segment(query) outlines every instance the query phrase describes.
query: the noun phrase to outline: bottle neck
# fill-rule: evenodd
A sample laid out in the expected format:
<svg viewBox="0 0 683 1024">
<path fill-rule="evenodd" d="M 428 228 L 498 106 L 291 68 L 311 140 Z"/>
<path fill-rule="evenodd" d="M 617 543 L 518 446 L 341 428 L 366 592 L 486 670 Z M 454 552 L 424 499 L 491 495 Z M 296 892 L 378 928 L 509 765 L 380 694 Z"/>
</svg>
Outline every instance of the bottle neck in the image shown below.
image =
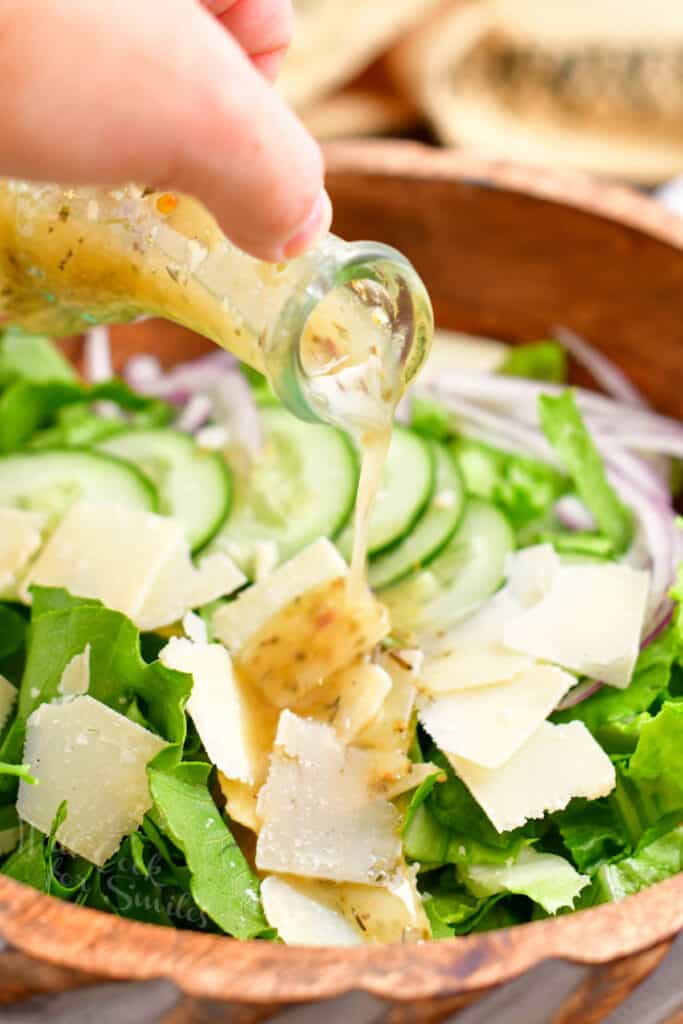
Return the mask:
<svg viewBox="0 0 683 1024">
<path fill-rule="evenodd" d="M 429 297 L 421 280 L 408 260 L 396 250 L 375 242 L 346 243 L 332 235 L 326 237 L 312 255 L 313 272 L 283 307 L 269 335 L 265 351 L 267 371 L 277 395 L 298 417 L 331 423 L 357 434 L 381 430 L 391 422 L 396 404 L 426 358 L 433 334 L 433 318 Z"/>
<path fill-rule="evenodd" d="M 432 319 L 427 291 L 409 262 L 396 250 L 371 242 L 346 243 L 329 234 L 314 251 L 286 264 L 266 264 L 246 255 L 225 239 L 209 212 L 187 196 L 137 189 L 64 188 L 0 180 L 0 320 L 57 336 L 81 331 L 96 323 L 118 323 L 146 314 L 170 319 L 205 335 L 267 375 L 282 401 L 301 418 L 333 423 L 355 432 L 377 428 L 382 418 L 390 418 L 396 401 L 423 361 L 431 339 Z"/>
</svg>

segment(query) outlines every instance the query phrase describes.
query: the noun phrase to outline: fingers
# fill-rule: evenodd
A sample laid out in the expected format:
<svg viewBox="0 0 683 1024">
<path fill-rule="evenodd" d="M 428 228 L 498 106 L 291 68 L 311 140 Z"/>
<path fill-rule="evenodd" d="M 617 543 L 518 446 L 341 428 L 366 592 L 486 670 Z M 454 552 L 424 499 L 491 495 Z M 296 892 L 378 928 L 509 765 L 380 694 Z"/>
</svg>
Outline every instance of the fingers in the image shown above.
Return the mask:
<svg viewBox="0 0 683 1024">
<path fill-rule="evenodd" d="M 290 0 L 204 0 L 205 5 L 219 20 L 225 29 L 230 32 L 261 72 L 270 80 L 274 80 L 291 41 L 293 22 L 293 14 Z"/>
<path fill-rule="evenodd" d="M 93 4 L 88 0 L 4 0 L 0 6 L 0 79 L 3 83 L 3 100 L 0 106 L 0 175 L 75 183 L 113 184 L 132 180 L 155 187 L 174 188 L 196 195 L 210 208 L 229 237 L 240 247 L 264 259 L 277 260 L 296 255 L 329 227 L 330 207 L 323 191 L 323 164 L 318 146 L 220 23 L 194 0 L 165 0 L 159 3 L 117 0 L 117 4 Z"/>
</svg>

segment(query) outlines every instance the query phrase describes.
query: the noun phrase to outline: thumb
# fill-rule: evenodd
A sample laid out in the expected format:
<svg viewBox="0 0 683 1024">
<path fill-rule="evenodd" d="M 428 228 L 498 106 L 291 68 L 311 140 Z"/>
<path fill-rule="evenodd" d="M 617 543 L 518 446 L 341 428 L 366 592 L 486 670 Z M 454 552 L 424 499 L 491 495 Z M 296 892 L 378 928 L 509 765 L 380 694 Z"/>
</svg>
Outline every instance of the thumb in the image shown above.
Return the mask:
<svg viewBox="0 0 683 1024">
<path fill-rule="evenodd" d="M 278 260 L 296 255 L 328 229 L 332 211 L 323 186 L 323 164 L 318 146 L 234 40 L 196 0 L 120 0 L 116 5 L 67 0 L 3 0 L 0 11 L 0 77 L 3 81 L 3 102 L 0 108 L 0 174 L 77 184 L 116 184 L 132 180 L 155 187 L 175 188 L 197 196 L 211 209 L 225 232 L 239 247 L 263 259 Z"/>
</svg>

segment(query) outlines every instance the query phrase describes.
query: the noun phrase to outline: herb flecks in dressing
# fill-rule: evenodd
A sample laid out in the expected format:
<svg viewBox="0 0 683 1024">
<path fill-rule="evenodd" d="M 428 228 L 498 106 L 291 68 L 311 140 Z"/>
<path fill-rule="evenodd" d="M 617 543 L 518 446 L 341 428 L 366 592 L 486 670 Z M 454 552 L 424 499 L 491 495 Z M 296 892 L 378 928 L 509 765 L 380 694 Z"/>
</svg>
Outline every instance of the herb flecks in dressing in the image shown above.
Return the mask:
<svg viewBox="0 0 683 1024">
<path fill-rule="evenodd" d="M 414 324 L 409 316 L 403 328 L 399 322 L 407 292 L 390 295 L 380 270 L 374 277 L 344 276 L 314 299 L 308 320 L 300 324 L 287 322 L 290 299 L 309 283 L 325 248 L 284 264 L 268 264 L 249 257 L 225 239 L 210 214 L 199 203 L 185 196 L 128 186 L 120 189 L 65 188 L 0 180 L 0 322 L 15 322 L 30 330 L 58 335 L 80 332 L 95 323 L 123 322 L 144 314 L 168 318 L 203 334 L 262 372 L 281 371 L 288 380 L 287 348 L 280 352 L 283 317 L 294 335 L 301 331 L 296 358 L 305 382 L 306 399 L 313 414 L 348 431 L 362 452 L 362 467 L 356 509 L 351 581 L 365 587 L 365 566 L 369 520 L 389 442 L 394 411 L 402 392 Z M 418 365 L 429 340 L 422 337 Z"/>
</svg>

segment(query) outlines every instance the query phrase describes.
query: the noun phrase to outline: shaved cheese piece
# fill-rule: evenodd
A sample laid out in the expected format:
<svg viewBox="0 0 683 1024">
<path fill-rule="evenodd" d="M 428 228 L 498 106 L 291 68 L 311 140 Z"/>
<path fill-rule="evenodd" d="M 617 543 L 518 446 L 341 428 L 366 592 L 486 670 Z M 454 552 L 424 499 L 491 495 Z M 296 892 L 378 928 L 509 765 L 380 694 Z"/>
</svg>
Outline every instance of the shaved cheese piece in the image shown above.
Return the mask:
<svg viewBox="0 0 683 1024">
<path fill-rule="evenodd" d="M 339 670 L 308 694 L 303 701 L 297 703 L 296 712 L 302 716 L 315 718 L 332 726 L 342 742 L 349 743 L 377 716 L 392 686 L 392 680 L 387 671 L 364 657 Z"/>
<path fill-rule="evenodd" d="M 436 695 L 473 687 L 486 686 L 509 681 L 516 676 L 528 671 L 534 666 L 534 660 L 528 657 L 494 647 L 488 650 L 455 652 L 448 650 L 426 660 L 420 675 L 418 687 L 423 692 Z"/>
<path fill-rule="evenodd" d="M 231 819 L 256 833 L 260 828 L 260 820 L 257 814 L 258 787 L 253 785 L 228 778 L 219 771 L 218 776 L 219 784 L 226 801 L 226 809 Z"/>
<path fill-rule="evenodd" d="M 79 596 L 99 599 L 108 607 L 126 614 L 139 628 L 149 630 L 168 625 L 181 617 L 189 609 L 229 593 L 245 580 L 227 556 L 211 556 L 195 570 L 181 526 L 175 520 L 126 506 L 77 502 L 70 507 L 35 561 L 22 585 L 22 600 L 30 601 L 29 588 L 31 584 L 62 587 Z"/>
<path fill-rule="evenodd" d="M 528 847 L 521 850 L 514 863 L 504 862 L 496 864 L 473 864 L 459 866 L 459 872 L 468 886 L 476 896 L 487 897 L 502 892 L 507 892 L 526 895 L 541 905 L 547 913 L 554 914 L 562 907 L 572 907 L 577 896 L 590 882 L 590 877 L 579 874 L 565 858 L 549 853 L 540 853 Z"/>
<path fill-rule="evenodd" d="M 189 549 L 184 537 L 180 537 L 170 556 L 158 573 L 135 620 L 140 629 L 151 630 L 182 619 L 188 609 L 196 608 L 232 593 L 246 582 L 246 578 L 226 554 L 214 554 L 202 559 L 196 568 L 191 562 Z"/>
<path fill-rule="evenodd" d="M 520 612 L 521 606 L 509 589 L 504 588 L 483 604 L 471 615 L 457 623 L 437 638 L 425 641 L 425 652 L 427 657 L 439 654 L 448 655 L 455 652 L 476 651 L 503 647 L 503 634 L 505 625 L 512 617 Z"/>
<path fill-rule="evenodd" d="M 548 591 L 560 566 L 560 560 L 551 545 L 543 544 L 520 550 L 509 555 L 506 561 L 507 584 L 485 602 L 472 614 L 456 623 L 435 637 L 425 639 L 424 644 L 428 657 L 450 657 L 450 655 L 504 649 L 504 633 L 507 623 L 517 617 L 526 607 L 540 600 Z"/>
<path fill-rule="evenodd" d="M 87 643 L 83 651 L 72 657 L 63 670 L 61 678 L 57 688 L 59 694 L 73 696 L 87 693 L 90 681 L 90 661 L 91 645 Z"/>
<path fill-rule="evenodd" d="M 5 597 L 14 596 L 14 591 L 18 578 L 41 545 L 41 532 L 45 523 L 45 517 L 37 513 L 11 508 L 0 508 L 0 593 Z"/>
<path fill-rule="evenodd" d="M 229 653 L 221 644 L 194 643 L 186 638 L 172 638 L 159 654 L 159 658 L 166 667 L 191 674 L 193 678 L 193 688 L 187 704 L 187 708 L 210 760 L 226 777 L 251 784 L 262 782 L 277 726 L 277 713 L 267 705 L 259 693 L 241 683 L 234 672 Z"/>
<path fill-rule="evenodd" d="M 31 584 L 64 587 L 75 595 L 99 599 L 109 607 L 122 612 L 134 620 L 141 608 L 155 578 L 177 542 L 180 528 L 174 521 L 126 506 L 76 502 L 67 511 L 31 569 L 24 583 L 23 598 L 30 601 L 28 589 Z"/>
<path fill-rule="evenodd" d="M 413 731 L 411 727 L 417 692 L 416 688 L 417 672 L 420 667 L 419 660 L 413 662 L 412 658 L 405 660 L 401 651 L 394 649 L 381 653 L 378 664 L 388 672 L 392 682 L 392 686 L 375 719 L 358 734 L 355 742 L 364 749 L 407 752 L 412 740 Z"/>
<path fill-rule="evenodd" d="M 100 866 L 117 850 L 123 837 L 136 830 L 151 805 L 146 768 L 148 762 L 167 746 L 166 741 L 86 694 L 58 703 L 40 705 L 28 719 L 23 759 L 40 784 L 32 785 L 20 780 L 17 807 L 20 818 L 48 835 L 60 804 L 67 800 L 67 817 L 57 830 L 57 839 L 69 850 Z"/>
<path fill-rule="evenodd" d="M 253 565 L 253 573 L 255 582 L 261 581 L 267 577 L 273 572 L 277 565 L 279 560 L 279 553 L 277 543 L 273 541 L 268 540 L 264 541 L 258 541 L 254 544 Z"/>
<path fill-rule="evenodd" d="M 398 813 L 391 803 L 370 791 L 368 758 L 361 751 L 342 747 L 330 726 L 300 718 L 286 710 L 281 714 L 268 780 L 259 795 L 257 812 L 263 823 L 256 847 L 256 865 L 260 870 L 367 884 L 379 884 L 391 874 L 399 860 L 401 850 Z"/>
<path fill-rule="evenodd" d="M 630 681 L 638 654 L 649 591 L 649 573 L 620 564 L 607 563 L 598 565 L 564 565 L 559 568 L 546 595 L 536 604 L 512 618 L 504 625 L 503 638 L 506 646 L 519 652 L 546 660 L 621 688 L 626 687 Z"/>
<path fill-rule="evenodd" d="M 334 547 L 323 538 L 278 569 L 265 581 L 253 585 L 232 603 L 219 610 L 214 617 L 215 635 L 229 647 L 243 675 L 259 687 L 270 701 L 281 708 L 292 706 L 332 674 L 372 648 L 387 634 L 389 626 L 387 612 L 369 590 L 349 586 L 347 567 Z M 329 577 L 311 588 L 310 582 Z"/>
<path fill-rule="evenodd" d="M 508 682 L 490 686 L 483 686 L 454 692 L 431 700 L 420 712 L 420 723 L 446 755 L 455 755 L 489 768 L 495 768 L 503 764 L 520 748 L 552 711 L 563 696 L 577 682 L 571 675 L 551 666 L 533 665 Z"/>
<path fill-rule="evenodd" d="M 280 708 L 292 706 L 331 675 L 371 650 L 389 632 L 387 612 L 368 590 L 358 590 L 342 577 L 309 593 L 280 611 L 236 658 L 236 663 L 247 678 L 261 688 L 267 699 Z"/>
<path fill-rule="evenodd" d="M 402 750 L 388 751 L 356 750 L 353 755 L 359 765 L 364 765 L 368 787 L 373 794 L 382 796 L 388 799 L 393 799 L 393 795 L 396 789 L 400 789 L 401 785 L 411 772 L 411 762 Z"/>
<path fill-rule="evenodd" d="M 233 602 L 215 612 L 213 623 L 216 636 L 235 654 L 239 653 L 267 624 L 277 614 L 308 592 L 336 579 L 347 576 L 348 566 L 334 545 L 324 537 L 306 548 L 274 571 L 265 579 L 251 586 Z"/>
<path fill-rule="evenodd" d="M 182 623 L 182 627 L 186 637 L 196 643 L 208 643 L 208 631 L 204 620 L 194 612 L 190 611 L 183 616 Z"/>
<path fill-rule="evenodd" d="M 523 606 L 527 607 L 540 601 L 547 593 L 560 567 L 560 560 L 552 544 L 541 544 L 522 549 L 509 555 L 506 562 L 506 572 L 510 594 Z"/>
<path fill-rule="evenodd" d="M 0 674 L 0 729 L 3 729 L 9 718 L 17 698 L 17 689 L 5 676 Z"/>
<path fill-rule="evenodd" d="M 419 941 L 431 938 L 431 931 L 416 884 L 416 872 L 402 864 L 384 885 L 374 886 L 314 880 L 304 880 L 293 877 L 269 876 L 262 884 L 261 892 L 266 917 L 272 926 L 277 927 L 281 938 L 288 944 L 313 945 L 348 945 Z"/>
<path fill-rule="evenodd" d="M 408 771 L 400 777 L 392 784 L 388 784 L 383 793 L 388 799 L 393 800 L 399 796 L 416 788 L 425 780 L 435 774 L 441 775 L 444 782 L 447 775 L 436 765 L 430 762 L 411 763 Z"/>
<path fill-rule="evenodd" d="M 348 920 L 354 921 L 362 930 L 364 943 L 390 943 L 422 941 L 431 938 L 431 930 L 416 883 L 416 868 L 410 869 L 402 864 L 383 886 L 369 886 L 346 884 L 334 886 L 337 904 Z"/>
<path fill-rule="evenodd" d="M 341 912 L 333 907 L 334 900 L 333 893 L 319 883 L 306 883 L 299 880 L 281 878 L 273 875 L 266 878 L 261 885 L 261 896 L 264 913 L 269 924 L 277 930 L 280 937 L 286 944 L 305 946 L 349 946 L 362 944 L 363 940 L 359 928 L 352 925 Z"/>
<path fill-rule="evenodd" d="M 498 831 L 502 832 L 521 826 L 529 819 L 543 817 L 544 813 L 562 810 L 574 796 L 593 799 L 607 795 L 615 786 L 615 770 L 610 760 L 581 721 L 560 725 L 544 722 L 528 740 L 505 764 L 494 769 L 484 767 L 460 757 L 448 756 L 451 764 Z"/>
</svg>

